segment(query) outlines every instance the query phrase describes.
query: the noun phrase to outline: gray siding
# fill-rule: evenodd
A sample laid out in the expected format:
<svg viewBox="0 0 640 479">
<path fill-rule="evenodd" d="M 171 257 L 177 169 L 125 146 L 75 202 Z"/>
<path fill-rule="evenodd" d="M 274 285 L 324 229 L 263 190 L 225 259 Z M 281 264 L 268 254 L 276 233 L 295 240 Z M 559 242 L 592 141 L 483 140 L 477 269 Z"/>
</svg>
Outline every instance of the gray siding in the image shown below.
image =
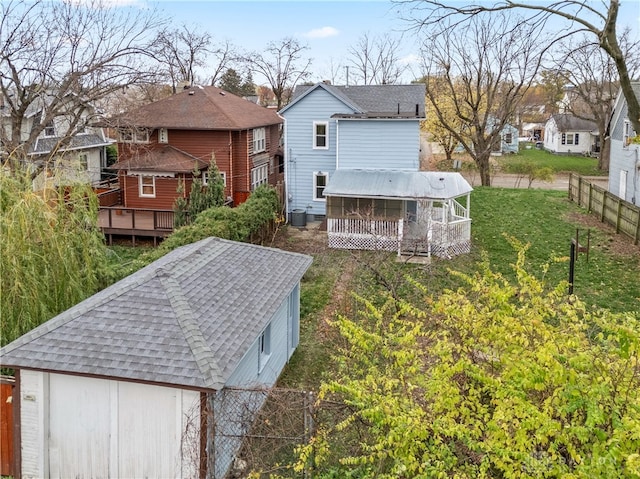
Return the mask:
<svg viewBox="0 0 640 479">
<path fill-rule="evenodd" d="M 348 107 L 333 96 L 320 88 L 307 95 L 304 100 L 294 105 L 283 114 L 285 118 L 285 159 L 287 194 L 289 200 L 287 206 L 288 212 L 298 209 L 306 210 L 308 214 L 325 215 L 325 201 L 313 201 L 313 173 L 320 171 L 329 173 L 329 180 L 336 167 L 336 121 L 329 118 L 336 113 L 353 113 Z M 313 124 L 317 121 L 329 121 L 328 144 L 328 149 L 313 149 Z"/>
<path fill-rule="evenodd" d="M 340 120 L 338 124 L 338 169 L 395 169 L 417 171 L 419 167 L 419 119 L 411 120 Z"/>
<path fill-rule="evenodd" d="M 259 386 L 269 387 L 273 386 L 292 353 L 289 323 L 289 304 L 291 295 L 297 295 L 298 285 L 282 303 L 270 323 L 270 349 L 271 353 L 266 363 L 260 368 L 259 336 L 254 342 L 237 367 L 225 386 L 232 387 L 241 387 L 245 388 Z"/>
</svg>

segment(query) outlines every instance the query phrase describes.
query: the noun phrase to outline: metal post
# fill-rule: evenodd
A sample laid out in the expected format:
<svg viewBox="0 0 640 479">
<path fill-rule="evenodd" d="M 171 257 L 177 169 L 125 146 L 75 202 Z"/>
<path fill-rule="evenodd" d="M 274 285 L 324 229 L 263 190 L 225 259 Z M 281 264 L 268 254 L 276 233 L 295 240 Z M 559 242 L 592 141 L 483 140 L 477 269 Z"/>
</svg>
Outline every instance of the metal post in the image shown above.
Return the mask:
<svg viewBox="0 0 640 479">
<path fill-rule="evenodd" d="M 569 295 L 573 294 L 574 273 L 575 261 L 576 249 L 575 240 L 571 240 L 570 254 L 569 277 Z"/>
</svg>

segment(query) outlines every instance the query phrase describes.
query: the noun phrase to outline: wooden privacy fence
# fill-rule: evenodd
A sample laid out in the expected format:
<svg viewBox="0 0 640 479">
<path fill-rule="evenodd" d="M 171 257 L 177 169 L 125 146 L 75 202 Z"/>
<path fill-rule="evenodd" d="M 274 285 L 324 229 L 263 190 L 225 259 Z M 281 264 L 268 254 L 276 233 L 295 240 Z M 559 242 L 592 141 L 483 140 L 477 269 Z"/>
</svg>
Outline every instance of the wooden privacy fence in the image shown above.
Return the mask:
<svg viewBox="0 0 640 479">
<path fill-rule="evenodd" d="M 640 244 L 640 207 L 636 206 L 631 203 L 625 201 L 601 187 L 593 184 L 578 175 L 570 174 L 568 195 L 570 200 L 575 202 L 582 207 L 588 210 L 589 213 L 599 216 L 600 221 L 607 223 L 615 228 L 616 233 L 621 233 L 631 238 L 636 245 Z"/>
</svg>

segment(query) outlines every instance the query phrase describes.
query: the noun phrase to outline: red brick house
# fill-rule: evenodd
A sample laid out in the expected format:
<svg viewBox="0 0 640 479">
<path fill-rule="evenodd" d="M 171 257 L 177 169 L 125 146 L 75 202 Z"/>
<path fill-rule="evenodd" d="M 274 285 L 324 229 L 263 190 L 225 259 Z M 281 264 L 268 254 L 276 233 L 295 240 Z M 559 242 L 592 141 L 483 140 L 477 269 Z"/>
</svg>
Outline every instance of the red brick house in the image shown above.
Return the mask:
<svg viewBox="0 0 640 479">
<path fill-rule="evenodd" d="M 118 162 L 112 166 L 118 171 L 122 205 L 129 208 L 171 209 L 178 192 L 179 179 L 184 179 L 185 188 L 184 195 L 188 195 L 194 170 L 206 172 L 213 157 L 225 181 L 225 196 L 236 205 L 244 202 L 256 187 L 265 183 L 274 185 L 283 181 L 284 173 L 283 155 L 280 145 L 282 118 L 275 112 L 215 87 L 194 86 L 174 95 L 113 118 L 110 124 L 118 130 Z"/>
</svg>

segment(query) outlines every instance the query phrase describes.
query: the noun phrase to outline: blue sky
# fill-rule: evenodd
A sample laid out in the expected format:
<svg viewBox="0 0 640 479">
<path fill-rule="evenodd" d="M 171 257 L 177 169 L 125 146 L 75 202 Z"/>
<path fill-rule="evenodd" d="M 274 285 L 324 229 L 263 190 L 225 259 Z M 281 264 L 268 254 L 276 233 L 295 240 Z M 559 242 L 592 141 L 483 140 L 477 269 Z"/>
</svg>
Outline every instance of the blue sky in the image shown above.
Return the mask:
<svg viewBox="0 0 640 479">
<path fill-rule="evenodd" d="M 214 40 L 228 40 L 241 49 L 248 51 L 262 51 L 267 43 L 291 36 L 310 48 L 306 53 L 313 61 L 311 69 L 313 73 L 311 80 L 318 81 L 331 78 L 331 65 L 345 64 L 349 54 L 347 50 L 355 45 L 365 32 L 371 36 L 386 34 L 399 35 L 404 32 L 402 47 L 397 55 L 411 65 L 419 53 L 419 43 L 415 36 L 407 31 L 409 25 L 401 20 L 397 6 L 388 0 L 238 0 L 205 0 L 189 1 L 167 0 L 146 0 L 172 19 L 172 23 L 177 27 L 184 23 L 212 33 Z M 628 25 L 634 30 L 636 39 L 640 39 L 640 0 L 622 0 L 619 18 L 619 26 Z M 145 0 L 115 0 L 127 3 Z M 594 5 L 599 5 L 601 0 L 594 0 Z M 408 81 L 414 77 L 409 74 Z"/>
</svg>

